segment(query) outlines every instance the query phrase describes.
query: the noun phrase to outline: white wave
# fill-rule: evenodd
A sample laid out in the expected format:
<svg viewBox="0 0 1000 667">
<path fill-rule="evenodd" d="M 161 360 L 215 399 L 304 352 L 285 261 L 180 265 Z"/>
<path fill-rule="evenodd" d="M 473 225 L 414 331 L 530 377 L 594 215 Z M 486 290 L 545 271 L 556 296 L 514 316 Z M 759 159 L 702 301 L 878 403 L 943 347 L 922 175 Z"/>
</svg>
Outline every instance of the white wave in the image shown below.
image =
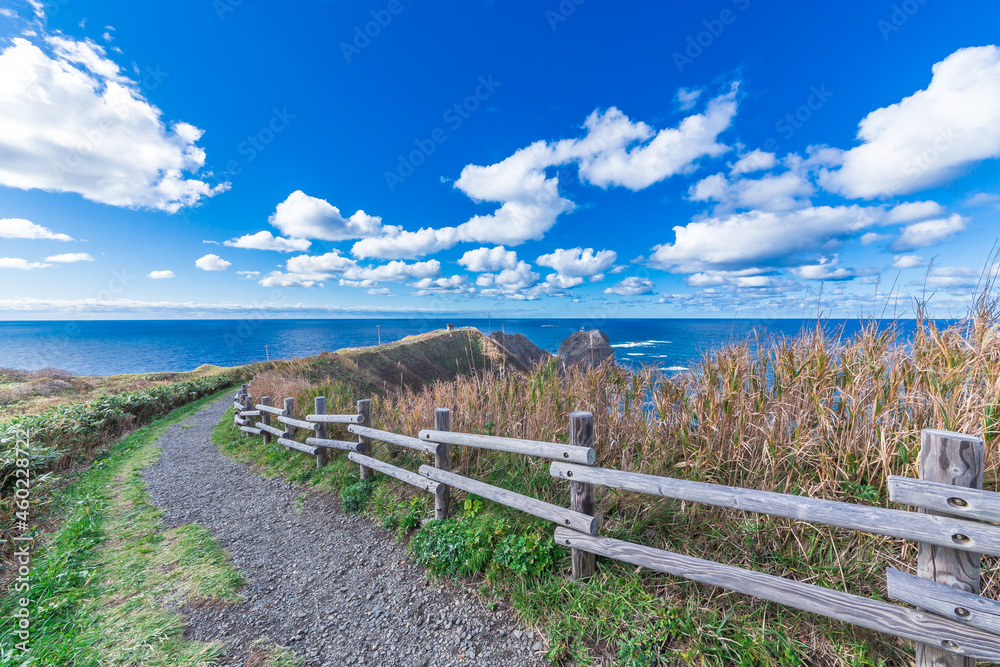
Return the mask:
<svg viewBox="0 0 1000 667">
<path fill-rule="evenodd" d="M 680 366 L 668 366 L 670 367 L 666 367 L 662 368 L 662 370 L 669 371 L 677 371 L 675 372 L 685 371 L 689 370 L 688 367 Z"/>
<path fill-rule="evenodd" d="M 661 344 L 671 344 L 671 341 L 649 340 L 648 341 L 628 342 L 624 343 L 612 344 L 611 347 L 616 348 L 628 348 L 650 346 Z"/>
</svg>

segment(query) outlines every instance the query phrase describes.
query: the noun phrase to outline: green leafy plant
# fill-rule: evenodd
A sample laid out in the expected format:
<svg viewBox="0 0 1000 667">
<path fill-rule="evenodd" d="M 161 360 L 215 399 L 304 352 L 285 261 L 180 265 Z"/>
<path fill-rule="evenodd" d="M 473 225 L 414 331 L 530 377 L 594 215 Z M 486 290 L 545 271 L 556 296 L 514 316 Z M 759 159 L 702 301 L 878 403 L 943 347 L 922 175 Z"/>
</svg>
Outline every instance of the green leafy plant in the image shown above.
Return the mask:
<svg viewBox="0 0 1000 667">
<path fill-rule="evenodd" d="M 375 487 L 375 479 L 366 479 L 349 485 L 342 490 L 341 495 L 341 500 L 342 508 L 345 512 L 354 513 L 360 513 L 365 509 Z"/>
</svg>

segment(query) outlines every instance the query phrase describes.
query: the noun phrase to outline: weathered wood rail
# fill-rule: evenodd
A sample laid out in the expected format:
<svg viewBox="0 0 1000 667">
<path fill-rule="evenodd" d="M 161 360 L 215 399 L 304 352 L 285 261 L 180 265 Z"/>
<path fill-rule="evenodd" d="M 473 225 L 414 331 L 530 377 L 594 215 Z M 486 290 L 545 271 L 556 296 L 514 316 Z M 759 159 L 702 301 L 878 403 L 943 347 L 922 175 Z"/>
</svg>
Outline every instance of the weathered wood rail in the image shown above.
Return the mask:
<svg viewBox="0 0 1000 667">
<path fill-rule="evenodd" d="M 597 555 L 719 587 L 917 642 L 917 667 L 966 667 L 980 660 L 1000 663 L 1000 602 L 979 595 L 981 554 L 1000 555 L 1000 513 L 1000 493 L 982 490 L 984 451 L 981 438 L 952 432 L 928 430 L 922 432 L 919 479 L 889 476 L 890 501 L 916 508 L 918 512 L 849 503 L 593 467 L 595 460 L 593 415 L 578 411 L 570 414 L 570 443 L 563 444 L 450 431 L 450 411 L 436 409 L 433 426 L 412 437 L 373 428 L 370 401 L 358 401 L 356 414 L 325 415 L 325 399 L 317 398 L 315 413 L 296 420 L 293 399 L 286 399 L 284 409 L 271 408 L 268 396 L 255 405 L 245 384 L 234 398 L 234 425 L 247 434 L 277 437 L 278 444 L 316 456 L 318 467 L 327 464 L 327 450 L 348 450 L 348 458 L 359 465 L 362 480 L 378 472 L 426 491 L 434 496 L 436 520 L 449 517 L 450 491 L 453 487 L 555 523 L 554 541 L 572 549 L 572 579 L 586 579 L 595 573 Z M 886 568 L 888 597 L 909 607 L 599 535 L 599 521 L 595 511 L 595 489 L 600 487 L 705 504 L 914 541 L 919 545 L 916 575 Z M 550 476 L 570 483 L 570 508 L 566 508 L 454 473 L 450 469 L 450 446 L 480 448 L 551 460 Z M 374 441 L 433 455 L 435 465 L 423 464 L 414 472 L 377 458 L 371 449 Z M 328 424 L 343 424 L 358 441 L 327 439 Z M 296 428 L 318 435 L 299 442 L 293 438 Z M 272 414 L 285 430 L 270 426 Z M 249 427 L 250 417 L 262 420 Z"/>
</svg>

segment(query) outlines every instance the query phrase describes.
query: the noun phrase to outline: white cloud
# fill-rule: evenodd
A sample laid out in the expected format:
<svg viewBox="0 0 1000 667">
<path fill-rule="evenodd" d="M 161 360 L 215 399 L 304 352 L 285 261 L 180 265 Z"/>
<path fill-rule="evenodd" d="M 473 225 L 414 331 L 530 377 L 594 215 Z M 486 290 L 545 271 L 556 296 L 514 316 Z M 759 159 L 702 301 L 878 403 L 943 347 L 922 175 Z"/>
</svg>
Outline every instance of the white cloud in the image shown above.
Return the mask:
<svg viewBox="0 0 1000 667">
<path fill-rule="evenodd" d="M 344 218 L 338 207 L 331 205 L 328 201 L 307 195 L 299 190 L 292 193 L 282 202 L 278 204 L 275 211 L 269 218 L 269 222 L 287 236 L 303 239 L 338 241 L 374 236 L 383 231 L 380 217 L 370 216 L 360 209 L 348 218 Z"/>
<path fill-rule="evenodd" d="M 924 286 L 929 289 L 968 289 L 976 287 L 981 277 L 981 272 L 963 267 L 954 267 L 946 266 L 932 269 L 924 279 L 915 279 L 908 284 L 915 286 Z"/>
<path fill-rule="evenodd" d="M 215 254 L 208 254 L 198 259 L 195 263 L 196 267 L 205 271 L 224 271 L 231 266 L 231 262 L 228 261 L 221 258 Z"/>
<path fill-rule="evenodd" d="M 286 268 L 290 273 L 323 275 L 330 276 L 347 270 L 356 266 L 356 262 L 349 258 L 342 256 L 337 250 L 317 256 L 301 255 L 289 259 L 286 263 Z"/>
<path fill-rule="evenodd" d="M 828 189 L 849 197 L 864 198 L 882 197 L 917 191 L 943 183 L 958 175 L 975 162 L 1000 156 L 1000 48 L 991 45 L 960 49 L 932 67 L 933 77 L 927 88 L 919 91 L 897 103 L 871 112 L 859 124 L 858 138 L 863 143 L 843 154 L 843 163 L 839 170 L 823 172 L 820 183 Z"/>
<path fill-rule="evenodd" d="M 137 83 L 125 77 L 97 43 L 54 36 L 36 44 L 17 37 L 0 54 L 0 184 L 15 188 L 77 193 L 92 201 L 123 207 L 142 207 L 172 212 L 224 191 L 229 185 L 212 186 L 200 179 L 184 175 L 198 172 L 205 163 L 205 151 L 196 144 L 204 132 L 184 121 L 166 125 L 161 118 L 162 112 L 144 98 Z"/>
<path fill-rule="evenodd" d="M 291 258 L 285 264 L 286 272 L 274 271 L 263 278 L 260 283 L 265 286 L 299 286 L 312 287 L 321 285 L 325 281 L 340 276 L 342 285 L 354 287 L 363 287 L 374 286 L 380 281 L 399 282 L 436 276 L 440 274 L 441 264 L 437 260 L 409 263 L 401 261 L 392 261 L 384 265 L 368 266 L 360 266 L 355 260 L 342 256 L 336 250 L 323 255 L 315 256 L 304 255 Z"/>
<path fill-rule="evenodd" d="M 602 291 L 606 294 L 614 294 L 624 296 L 636 296 L 651 293 L 655 286 L 652 280 L 633 276 L 626 278 L 619 283 Z"/>
<path fill-rule="evenodd" d="M 697 100 L 703 92 L 702 90 L 694 89 L 688 89 L 683 87 L 678 89 L 675 99 L 680 109 L 684 111 L 689 110 L 695 106 Z"/>
<path fill-rule="evenodd" d="M 73 241 L 74 239 L 66 234 L 56 233 L 42 226 L 24 219 L 16 218 L 5 218 L 0 220 L 0 238 L 39 239 L 46 239 L 62 241 Z"/>
<path fill-rule="evenodd" d="M 867 232 L 860 237 L 860 243 L 865 246 L 888 239 L 890 235 L 881 234 L 874 232 Z"/>
<path fill-rule="evenodd" d="M 175 277 L 174 271 L 168 270 L 155 270 L 150 272 L 147 276 L 147 278 L 156 280 L 165 279 L 170 279 Z"/>
<path fill-rule="evenodd" d="M 268 231 L 261 231 L 255 234 L 248 234 L 236 239 L 224 241 L 224 245 L 232 247 L 248 249 L 269 250 L 281 252 L 307 252 L 311 245 L 311 240 L 300 238 L 293 238 L 275 237 Z"/>
<path fill-rule="evenodd" d="M 54 255 L 45 258 L 44 262 L 61 263 L 93 262 L 94 261 L 92 256 L 87 253 L 80 252 L 76 253 L 67 253 Z"/>
<path fill-rule="evenodd" d="M 792 269 L 792 273 L 805 280 L 832 281 L 847 280 L 856 277 L 858 274 L 854 269 L 845 267 L 838 266 L 838 262 L 836 257 L 831 259 L 823 258 L 819 263 L 798 266 Z"/>
<path fill-rule="evenodd" d="M 554 269 L 561 278 L 588 278 L 602 274 L 611 269 L 617 258 L 616 252 L 609 250 L 603 250 L 595 252 L 593 248 L 577 248 L 557 249 L 551 253 L 540 256 L 536 259 L 537 264 Z"/>
<path fill-rule="evenodd" d="M 440 274 L 441 264 L 436 259 L 422 262 L 407 263 L 402 261 L 391 261 L 386 264 L 369 267 L 355 266 L 345 271 L 344 276 L 349 279 L 365 279 L 378 281 L 395 282 L 436 276 Z"/>
<path fill-rule="evenodd" d="M 903 251 L 930 246 L 947 240 L 959 232 L 965 229 L 965 219 L 956 213 L 947 218 L 935 219 L 912 224 L 904 227 L 900 235 L 891 245 L 893 250 Z"/>
<path fill-rule="evenodd" d="M 24 259 L 20 258 L 0 257 L 0 269 L 7 269 L 30 270 L 49 267 L 52 265 L 50 264 L 35 262 L 30 262 Z"/>
<path fill-rule="evenodd" d="M 425 278 L 409 284 L 410 286 L 426 292 L 449 293 L 461 293 L 475 290 L 468 287 L 468 277 L 461 275 L 453 275 L 455 276 L 436 278 Z"/>
<path fill-rule="evenodd" d="M 737 178 L 731 181 L 720 173 L 705 178 L 690 187 L 688 197 L 695 201 L 718 201 L 717 213 L 728 210 L 744 208 L 750 208 L 775 211 L 802 207 L 808 205 L 808 197 L 813 194 L 814 189 L 805 174 L 789 171 L 781 174 L 764 176 L 756 179 Z"/>
<path fill-rule="evenodd" d="M 812 207 L 791 211 L 751 211 L 710 218 L 674 227 L 675 242 L 654 247 L 648 263 L 653 267 L 673 272 L 690 273 L 708 270 L 732 270 L 779 265 L 793 265 L 812 254 L 830 252 L 840 247 L 843 241 L 878 222 L 883 213 L 881 209 L 854 206 L 828 206 Z"/>
<path fill-rule="evenodd" d="M 732 167 L 730 171 L 730 176 L 736 176 L 757 171 L 773 169 L 777 162 L 775 153 L 767 152 L 756 149 L 741 157 Z"/>
<path fill-rule="evenodd" d="M 392 296 L 392 293 L 390 289 L 386 287 L 377 288 L 369 289 L 366 293 L 370 295 L 383 296 Z"/>
<path fill-rule="evenodd" d="M 481 287 L 489 287 L 499 290 L 504 293 L 518 292 L 534 286 L 540 278 L 540 274 L 532 270 L 531 266 L 523 261 L 519 261 L 515 267 L 504 270 L 498 273 L 488 273 L 480 274 L 477 278 L 476 284 Z"/>
<path fill-rule="evenodd" d="M 464 266 L 470 271 L 477 273 L 495 272 L 503 269 L 510 269 L 516 267 L 518 262 L 517 253 L 502 246 L 498 246 L 491 248 L 483 247 L 465 252 L 463 256 L 456 262 L 460 265 Z"/>
<path fill-rule="evenodd" d="M 888 213 L 886 217 L 886 222 L 892 224 L 910 222 L 944 214 L 944 208 L 935 202 L 931 201 L 921 201 L 917 202 L 906 202 L 893 207 Z"/>
<path fill-rule="evenodd" d="M 255 279 L 261 275 L 259 271 L 242 270 L 235 272 L 240 278 L 250 280 Z"/>
<path fill-rule="evenodd" d="M 894 255 L 894 263 L 892 264 L 892 268 L 897 269 L 906 269 L 924 266 L 926 263 L 924 257 L 912 254 Z"/>
<path fill-rule="evenodd" d="M 575 163 L 582 181 L 600 187 L 620 186 L 635 190 L 642 189 L 673 175 L 692 170 L 700 158 L 722 155 L 730 148 L 718 142 L 719 135 L 730 126 L 736 111 L 736 83 L 728 92 L 710 101 L 704 113 L 688 116 L 676 127 L 655 131 L 645 123 L 632 121 L 616 108 L 593 112 L 584 122 L 585 136 L 553 142 L 537 141 L 497 163 L 484 166 L 471 164 L 464 167 L 454 186 L 475 201 L 500 203 L 492 213 L 474 216 L 458 226 L 404 231 L 398 228 L 386 228 L 379 237 L 361 239 L 352 248 L 352 255 L 361 258 L 414 258 L 452 247 L 461 242 L 493 243 L 514 246 L 528 241 L 541 239 L 554 225 L 559 215 L 573 210 L 576 204 L 559 194 L 559 176 L 547 176 L 546 169 Z"/>
<path fill-rule="evenodd" d="M 763 269 L 750 268 L 737 271 L 725 271 L 711 270 L 692 274 L 685 279 L 686 284 L 693 287 L 731 286 L 741 288 L 759 288 L 772 287 L 781 282 L 772 275 L 762 275 Z"/>
</svg>

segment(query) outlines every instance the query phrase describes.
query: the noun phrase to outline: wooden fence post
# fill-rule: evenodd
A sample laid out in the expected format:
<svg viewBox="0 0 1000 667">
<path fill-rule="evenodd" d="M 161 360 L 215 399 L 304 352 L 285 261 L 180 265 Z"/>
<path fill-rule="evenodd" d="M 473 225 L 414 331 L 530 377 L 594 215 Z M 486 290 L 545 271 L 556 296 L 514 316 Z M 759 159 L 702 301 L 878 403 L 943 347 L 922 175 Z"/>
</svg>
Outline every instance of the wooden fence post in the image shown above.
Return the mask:
<svg viewBox="0 0 1000 667">
<path fill-rule="evenodd" d="M 371 402 L 368 398 L 357 401 L 357 410 L 362 419 L 361 425 L 371 428 Z M 359 442 L 362 446 L 361 454 L 370 457 L 372 456 L 372 440 L 368 437 L 359 435 Z M 366 466 L 360 465 L 360 479 L 365 480 L 374 477 L 374 471 Z"/>
<path fill-rule="evenodd" d="M 294 398 L 284 398 L 284 409 L 283 416 L 294 418 Z M 294 435 L 295 427 L 282 422 L 284 426 L 283 438 L 290 440 L 294 439 Z"/>
<path fill-rule="evenodd" d="M 570 414 L 570 445 L 592 448 L 594 443 L 593 416 L 590 412 L 577 411 Z M 570 481 L 571 509 L 591 516 L 595 516 L 594 486 L 590 483 Z M 572 570 L 571 579 L 576 580 L 586 579 L 594 574 L 596 558 L 594 554 L 574 548 L 572 552 Z"/>
<path fill-rule="evenodd" d="M 435 519 L 441 520 L 448 518 L 450 505 L 450 486 L 442 485 L 439 492 L 435 497 Z M 440 431 L 450 431 L 450 411 L 446 408 L 435 408 L 433 430 Z M 450 444 L 441 444 L 435 456 L 435 467 L 441 470 L 450 471 Z"/>
<path fill-rule="evenodd" d="M 264 411 L 262 411 L 261 419 L 263 424 L 270 426 L 271 424 L 271 413 Z M 266 445 L 271 442 L 271 434 L 266 431 L 262 431 L 263 443 Z M 267 406 L 271 406 L 270 397 L 264 395 L 261 399 L 261 404 Z"/>
<path fill-rule="evenodd" d="M 328 453 L 326 447 L 318 446 L 316 450 L 316 465 L 318 469 L 326 466 L 328 462 Z M 318 396 L 314 398 L 314 414 L 326 414 L 326 400 L 324 396 Z M 318 422 L 316 430 L 316 438 L 327 439 L 327 424 L 324 422 Z"/>
<path fill-rule="evenodd" d="M 948 431 L 934 430 L 923 430 L 921 434 L 921 446 L 919 463 L 921 479 L 963 487 L 982 489 L 984 469 L 984 441 L 980 438 Z M 973 594 L 980 594 L 980 575 L 981 555 L 969 552 L 919 542 L 917 575 Z M 976 660 L 946 650 L 946 646 L 916 644 L 916 667 L 974 667 Z M 952 539 L 958 543 L 967 537 L 957 533 Z M 931 514 L 948 516 L 947 514 L 931 511 L 919 510 Z"/>
</svg>

